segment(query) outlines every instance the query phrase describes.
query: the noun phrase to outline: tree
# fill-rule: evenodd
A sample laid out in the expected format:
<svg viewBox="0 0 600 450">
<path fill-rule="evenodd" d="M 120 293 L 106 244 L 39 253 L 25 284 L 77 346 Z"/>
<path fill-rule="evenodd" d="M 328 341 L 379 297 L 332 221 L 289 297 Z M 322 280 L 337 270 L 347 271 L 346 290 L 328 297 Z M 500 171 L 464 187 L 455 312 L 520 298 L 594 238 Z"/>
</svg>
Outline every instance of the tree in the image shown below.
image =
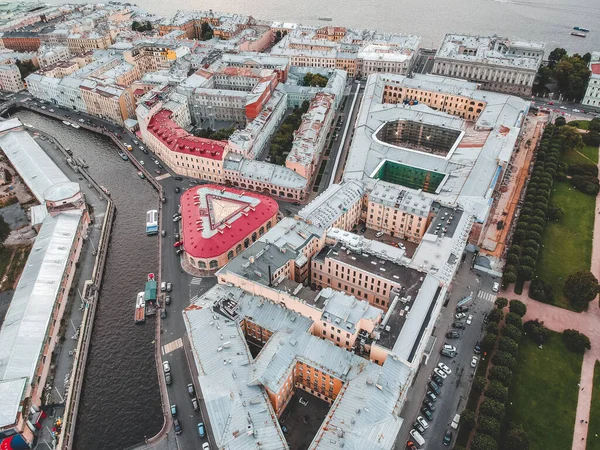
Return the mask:
<svg viewBox="0 0 600 450">
<path fill-rule="evenodd" d="M 527 309 L 527 308 L 525 304 L 522 301 L 518 300 L 511 300 L 509 304 L 509 311 L 518 315 L 523 318 L 526 313 Z"/>
<path fill-rule="evenodd" d="M 583 140 L 580 132 L 576 129 L 572 127 L 565 126 L 560 128 L 559 137 L 561 141 L 563 146 L 563 150 L 570 150 L 577 149 L 583 147 Z"/>
<path fill-rule="evenodd" d="M 518 328 L 519 330 L 522 329 L 522 318 L 518 315 L 514 313 L 509 312 L 506 316 L 505 320 L 505 324 L 508 325 L 512 325 Z"/>
<path fill-rule="evenodd" d="M 527 281 L 532 279 L 534 274 L 534 270 L 532 267 L 524 265 L 520 265 L 518 268 L 518 274 L 523 280 Z"/>
<path fill-rule="evenodd" d="M 514 356 L 516 356 L 518 352 L 518 343 L 508 337 L 504 336 L 500 338 L 499 343 L 499 347 L 498 347 L 500 351 L 509 353 Z"/>
<path fill-rule="evenodd" d="M 496 322 L 489 322 L 485 328 L 487 333 L 490 334 L 497 335 L 499 330 L 498 323 Z"/>
<path fill-rule="evenodd" d="M 137 21 L 133 21 L 132 24 L 132 29 L 133 31 L 137 31 L 140 26 L 140 23 Z"/>
<path fill-rule="evenodd" d="M 36 71 L 37 69 L 33 62 L 29 60 L 24 61 L 16 60 L 16 64 L 19 70 L 21 75 L 21 79 L 23 80 L 32 73 Z"/>
<path fill-rule="evenodd" d="M 525 332 L 536 344 L 541 345 L 547 341 L 551 335 L 550 330 L 544 326 L 544 322 L 537 319 L 528 321 L 524 324 L 523 328 Z"/>
<path fill-rule="evenodd" d="M 516 274 L 513 272 L 505 272 L 504 274 L 503 272 L 502 283 L 503 287 L 505 288 L 510 284 L 515 282 L 517 278 Z"/>
<path fill-rule="evenodd" d="M 487 383 L 487 379 L 483 376 L 476 376 L 473 382 L 473 389 L 474 389 L 478 392 L 482 392 L 486 389 Z"/>
<path fill-rule="evenodd" d="M 547 217 L 549 221 L 557 222 L 561 220 L 564 216 L 564 211 L 560 205 L 550 205 L 547 211 Z"/>
<path fill-rule="evenodd" d="M 591 344 L 589 338 L 585 334 L 581 333 L 576 330 L 572 329 L 566 329 L 562 334 L 562 338 L 565 345 L 567 349 L 575 353 L 582 354 L 584 353 L 586 349 L 591 349 Z"/>
<path fill-rule="evenodd" d="M 213 35 L 213 30 L 209 23 L 207 22 L 203 22 L 201 26 L 200 35 L 200 40 L 204 41 L 212 39 Z"/>
<path fill-rule="evenodd" d="M 485 433 L 491 436 L 495 439 L 499 438 L 500 432 L 500 422 L 496 418 L 488 416 L 481 415 L 478 420 L 478 431 Z"/>
<path fill-rule="evenodd" d="M 471 430 L 475 428 L 476 424 L 476 416 L 473 410 L 466 409 L 462 411 L 460 420 L 461 426 L 461 428 L 464 428 L 470 431 Z"/>
<path fill-rule="evenodd" d="M 588 133 L 583 134 L 582 137 L 583 140 L 586 145 L 591 146 L 597 147 L 600 146 L 600 133 L 594 130 L 595 131 L 588 131 Z"/>
<path fill-rule="evenodd" d="M 275 34 L 274 40 L 274 44 L 276 44 L 281 41 L 282 37 L 282 34 L 280 30 L 277 30 Z"/>
<path fill-rule="evenodd" d="M 578 55 L 574 55 L 561 58 L 554 68 L 554 77 L 557 83 L 558 89 L 564 99 L 579 102 L 583 98 L 589 79 L 591 73 L 586 62 Z"/>
<path fill-rule="evenodd" d="M 495 301 L 495 306 L 500 310 L 504 308 L 508 305 L 508 301 L 507 299 L 502 297 L 498 297 Z"/>
<path fill-rule="evenodd" d="M 490 380 L 496 380 L 500 382 L 504 385 L 508 387 L 512 380 L 512 371 L 506 367 L 502 366 L 493 366 L 489 372 L 489 376 Z"/>
<path fill-rule="evenodd" d="M 564 116 L 558 116 L 555 120 L 555 125 L 561 127 L 567 124 L 566 120 Z"/>
<path fill-rule="evenodd" d="M 554 68 L 558 63 L 561 59 L 567 56 L 567 51 L 563 48 L 556 48 L 549 54 L 548 59 L 548 68 L 550 69 L 554 69 Z"/>
<path fill-rule="evenodd" d="M 0 249 L 3 248 L 4 241 L 6 240 L 9 235 L 11 231 L 10 227 L 6 221 L 4 220 L 3 216 L 0 215 Z"/>
<path fill-rule="evenodd" d="M 507 367 L 512 370 L 516 367 L 516 360 L 511 354 L 507 352 L 499 351 L 494 355 L 493 360 L 494 365 Z"/>
<path fill-rule="evenodd" d="M 502 334 L 507 337 L 515 341 L 515 342 L 519 342 L 521 338 L 521 332 L 518 328 L 513 325 L 506 325 L 502 330 Z"/>
<path fill-rule="evenodd" d="M 308 72 L 304 77 L 303 81 L 303 85 L 306 86 L 310 86 L 323 87 L 327 86 L 328 78 L 319 74 Z"/>
<path fill-rule="evenodd" d="M 503 319 L 504 315 L 503 311 L 498 309 L 495 309 L 489 312 L 487 317 L 490 323 L 491 322 L 497 323 L 499 322 Z"/>
<path fill-rule="evenodd" d="M 588 131 L 593 131 L 600 132 L 600 118 L 594 118 L 589 122 L 588 127 Z"/>
<path fill-rule="evenodd" d="M 495 380 L 490 382 L 487 388 L 484 393 L 485 397 L 493 399 L 503 403 L 505 402 L 508 395 L 508 388 L 498 381 Z"/>
<path fill-rule="evenodd" d="M 528 435 L 521 427 L 516 427 L 511 429 L 505 434 L 504 439 L 504 450 L 528 450 L 530 445 Z"/>
<path fill-rule="evenodd" d="M 481 404 L 479 411 L 480 414 L 497 418 L 499 420 L 503 420 L 505 413 L 505 405 L 501 402 L 489 398 L 485 398 Z"/>
<path fill-rule="evenodd" d="M 573 306 L 577 309 L 583 310 L 587 308 L 588 304 L 596 297 L 599 291 L 599 286 L 598 281 L 594 275 L 588 270 L 580 270 L 568 276 L 565 281 L 563 289 L 563 293 L 570 301 Z"/>
<path fill-rule="evenodd" d="M 490 352 L 493 348 L 496 342 L 497 338 L 498 337 L 494 334 L 487 333 L 484 337 L 481 342 L 481 346 L 483 351 L 488 352 Z"/>
<path fill-rule="evenodd" d="M 496 440 L 492 436 L 485 434 L 477 433 L 474 437 L 470 446 L 471 450 L 498 450 L 498 444 Z"/>
</svg>

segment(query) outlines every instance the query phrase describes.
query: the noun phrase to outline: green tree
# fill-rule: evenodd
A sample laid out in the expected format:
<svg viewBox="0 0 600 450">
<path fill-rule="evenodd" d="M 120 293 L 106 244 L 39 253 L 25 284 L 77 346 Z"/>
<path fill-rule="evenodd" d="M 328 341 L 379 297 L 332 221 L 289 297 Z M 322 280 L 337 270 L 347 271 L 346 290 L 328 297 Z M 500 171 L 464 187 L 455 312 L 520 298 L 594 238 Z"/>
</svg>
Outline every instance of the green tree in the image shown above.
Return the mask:
<svg viewBox="0 0 600 450">
<path fill-rule="evenodd" d="M 502 366 L 507 367 L 512 370 L 516 367 L 516 359 L 510 353 L 502 351 L 498 351 L 494 356 L 492 362 L 497 366 Z"/>
<path fill-rule="evenodd" d="M 590 131 L 593 131 L 600 132 L 600 118 L 594 118 L 589 122 L 588 126 L 588 130 Z"/>
<path fill-rule="evenodd" d="M 282 34 L 280 30 L 275 31 L 274 44 L 276 44 L 281 41 L 282 37 Z"/>
<path fill-rule="evenodd" d="M 490 382 L 487 388 L 484 393 L 485 397 L 493 399 L 503 403 L 505 402 L 508 395 L 508 389 L 503 384 L 495 380 Z M 493 433 L 488 433 L 495 435 Z"/>
<path fill-rule="evenodd" d="M 527 309 L 527 308 L 525 304 L 522 301 L 518 300 L 511 300 L 509 304 L 509 311 L 518 315 L 523 318 L 526 313 Z"/>
<path fill-rule="evenodd" d="M 503 420 L 505 413 L 505 405 L 501 402 L 489 398 L 485 398 L 481 404 L 479 411 L 479 415 L 480 414 L 497 418 L 499 420 Z"/>
<path fill-rule="evenodd" d="M 511 429 L 505 434 L 504 439 L 504 450 L 529 450 L 530 445 L 528 435 L 521 427 L 516 427 Z"/>
<path fill-rule="evenodd" d="M 576 330 L 572 329 L 566 329 L 562 334 L 562 338 L 565 345 L 567 349 L 575 353 L 583 354 L 586 349 L 591 349 L 591 344 L 589 338 L 585 334 L 581 333 Z"/>
<path fill-rule="evenodd" d="M 547 212 L 547 217 L 549 221 L 558 222 L 564 217 L 564 211 L 560 205 L 559 205 L 553 204 L 555 205 L 550 205 Z"/>
<path fill-rule="evenodd" d="M 519 329 L 519 330 L 522 329 L 522 318 L 518 315 L 514 313 L 509 313 L 506 315 L 505 320 L 505 324 L 508 325 L 512 325 Z"/>
<path fill-rule="evenodd" d="M 520 265 L 518 268 L 518 274 L 523 280 L 527 281 L 532 279 L 534 274 L 534 270 L 532 267 L 524 265 Z"/>
<path fill-rule="evenodd" d="M 499 309 L 495 309 L 491 311 L 490 311 L 487 316 L 490 323 L 491 322 L 498 323 L 499 322 L 503 319 L 504 315 L 503 311 Z"/>
<path fill-rule="evenodd" d="M 499 330 L 498 323 L 496 322 L 489 322 L 485 328 L 487 333 L 490 334 L 497 335 Z"/>
<path fill-rule="evenodd" d="M 505 272 L 504 274 L 503 272 L 502 283 L 503 287 L 505 288 L 510 284 L 515 282 L 517 278 L 516 274 L 513 272 Z"/>
<path fill-rule="evenodd" d="M 561 127 L 567 124 L 566 119 L 564 116 L 558 116 L 555 120 L 555 125 Z"/>
<path fill-rule="evenodd" d="M 9 235 L 11 231 L 10 227 L 4 219 L 0 214 L 0 249 L 4 249 L 4 242 L 7 238 Z"/>
<path fill-rule="evenodd" d="M 490 435 L 481 433 L 477 433 L 474 437 L 470 446 L 471 450 L 498 450 L 498 444 L 496 440 Z"/>
<path fill-rule="evenodd" d="M 474 388 L 476 392 L 482 392 L 486 389 L 488 381 L 487 380 L 484 376 L 476 376 L 473 382 L 473 390 Z"/>
<path fill-rule="evenodd" d="M 513 325 L 506 325 L 502 330 L 502 334 L 507 337 L 515 341 L 515 342 L 519 342 L 521 338 L 521 332 L 518 328 Z"/>
<path fill-rule="evenodd" d="M 550 330 L 544 326 L 544 322 L 537 319 L 528 321 L 524 324 L 523 328 L 525 332 L 536 344 L 541 345 L 547 341 L 551 335 Z"/>
<path fill-rule="evenodd" d="M 496 418 L 488 416 L 481 415 L 478 420 L 478 431 L 489 435 L 496 439 L 500 436 L 500 422 Z"/>
<path fill-rule="evenodd" d="M 589 302 L 595 299 L 599 291 L 599 286 L 598 281 L 594 275 L 588 270 L 580 270 L 568 276 L 565 281 L 563 289 L 564 294 L 575 308 L 582 310 L 587 308 Z"/>
<path fill-rule="evenodd" d="M 495 366 L 490 369 L 489 374 L 490 380 L 496 380 L 508 387 L 512 380 L 512 371 L 506 367 L 502 366 Z"/>
<path fill-rule="evenodd" d="M 497 338 L 498 337 L 494 334 L 487 333 L 482 340 L 481 343 L 482 350 L 486 352 L 490 352 L 493 348 L 496 342 Z"/>
<path fill-rule="evenodd" d="M 140 25 L 141 24 L 137 21 L 133 21 L 132 24 L 132 29 L 133 31 L 137 31 Z"/>
<path fill-rule="evenodd" d="M 476 416 L 474 411 L 467 409 L 466 409 L 462 411 L 460 420 L 461 428 L 464 428 L 470 431 L 471 430 L 475 428 L 476 424 Z"/>
<path fill-rule="evenodd" d="M 213 35 L 213 30 L 209 23 L 207 22 L 203 22 L 201 26 L 200 35 L 200 40 L 204 41 L 212 39 Z"/>
<path fill-rule="evenodd" d="M 556 48 L 549 54 L 548 59 L 548 68 L 550 69 L 554 69 L 554 68 L 558 63 L 561 59 L 567 56 L 567 51 L 563 48 Z"/>
<path fill-rule="evenodd" d="M 600 133 L 597 131 L 593 130 L 587 132 L 582 135 L 582 139 L 583 139 L 585 145 L 597 147 L 600 146 Z"/>
<path fill-rule="evenodd" d="M 22 61 L 18 60 L 16 60 L 16 64 L 19 70 L 21 75 L 21 79 L 23 80 L 32 73 L 36 71 L 37 69 L 36 67 L 31 60 Z"/>
<path fill-rule="evenodd" d="M 560 128 L 559 137 L 563 145 L 563 150 L 572 150 L 577 149 L 583 147 L 583 140 L 580 132 L 576 128 L 572 127 L 565 126 Z"/>
<path fill-rule="evenodd" d="M 498 309 L 502 309 L 506 307 L 508 305 L 508 301 L 507 299 L 502 297 L 498 297 L 495 301 L 495 305 Z"/>
<path fill-rule="evenodd" d="M 500 338 L 498 347 L 500 351 L 509 353 L 514 356 L 516 357 L 516 356 L 518 352 L 518 343 L 508 337 L 504 336 Z"/>
<path fill-rule="evenodd" d="M 565 99 L 577 102 L 580 102 L 585 93 L 589 79 L 591 73 L 586 62 L 578 55 L 564 57 L 558 62 L 554 68 L 554 77 L 557 83 L 558 89 Z"/>
</svg>

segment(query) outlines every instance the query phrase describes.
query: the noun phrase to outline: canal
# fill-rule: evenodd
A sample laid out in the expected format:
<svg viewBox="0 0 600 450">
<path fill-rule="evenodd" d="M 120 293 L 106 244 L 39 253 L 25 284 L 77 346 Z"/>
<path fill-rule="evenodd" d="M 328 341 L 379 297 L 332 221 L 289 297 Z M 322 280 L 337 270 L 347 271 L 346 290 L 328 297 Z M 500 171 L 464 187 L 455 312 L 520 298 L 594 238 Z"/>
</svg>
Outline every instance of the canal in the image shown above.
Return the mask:
<svg viewBox="0 0 600 450">
<path fill-rule="evenodd" d="M 113 143 L 107 138 L 82 129 L 73 129 L 58 121 L 22 109 L 14 115 L 22 121 L 50 134 L 66 147 L 71 149 L 75 157 L 82 157 L 89 165 L 88 171 L 97 182 L 109 189 L 117 211 L 110 243 L 108 257 L 95 320 L 77 421 L 74 449 L 99 450 L 123 449 L 141 442 L 159 432 L 163 422 L 154 353 L 155 322 L 153 317 L 140 326 L 134 324 L 134 309 L 136 294 L 144 289 L 147 273 L 158 271 L 158 238 L 145 236 L 146 210 L 158 208 L 158 196 L 147 180 L 140 179 L 134 166 L 120 158 Z"/>
</svg>

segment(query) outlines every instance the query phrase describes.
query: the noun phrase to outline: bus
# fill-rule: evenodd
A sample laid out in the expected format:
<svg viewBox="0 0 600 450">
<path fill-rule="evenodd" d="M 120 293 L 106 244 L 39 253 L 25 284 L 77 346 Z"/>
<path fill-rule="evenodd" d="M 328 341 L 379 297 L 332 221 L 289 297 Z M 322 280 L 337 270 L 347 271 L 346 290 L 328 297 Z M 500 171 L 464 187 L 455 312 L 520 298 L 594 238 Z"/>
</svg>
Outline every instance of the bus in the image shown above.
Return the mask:
<svg viewBox="0 0 600 450">
<path fill-rule="evenodd" d="M 147 212 L 147 216 L 146 231 L 147 235 L 153 235 L 158 234 L 158 211 L 156 210 L 151 210 Z"/>
</svg>

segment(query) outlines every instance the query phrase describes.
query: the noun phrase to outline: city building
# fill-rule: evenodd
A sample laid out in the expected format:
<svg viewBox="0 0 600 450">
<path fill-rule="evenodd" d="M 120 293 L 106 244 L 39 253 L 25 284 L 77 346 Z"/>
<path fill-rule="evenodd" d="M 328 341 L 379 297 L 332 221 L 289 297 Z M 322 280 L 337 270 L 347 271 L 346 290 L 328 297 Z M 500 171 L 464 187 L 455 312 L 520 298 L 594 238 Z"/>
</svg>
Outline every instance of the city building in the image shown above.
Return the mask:
<svg viewBox="0 0 600 450">
<path fill-rule="evenodd" d="M 52 46 L 42 45 L 38 50 L 38 56 L 37 56 L 40 68 L 43 69 L 49 66 L 51 66 L 67 59 L 70 57 L 70 52 L 68 46 L 58 46 L 60 45 Z"/>
<path fill-rule="evenodd" d="M 14 92 L 18 92 L 24 89 L 24 86 L 19 68 L 14 64 L 0 64 L 0 89 L 7 91 Z"/>
<path fill-rule="evenodd" d="M 2 39 L 4 48 L 11 49 L 16 51 L 31 52 L 37 51 L 40 46 L 40 40 L 38 32 L 18 31 L 9 31 L 3 33 Z"/>
<path fill-rule="evenodd" d="M 255 69 L 267 69 L 274 70 L 278 75 L 279 81 L 283 83 L 286 82 L 290 66 L 289 59 L 285 57 L 281 57 L 273 56 L 267 53 L 247 52 L 242 52 L 237 54 L 229 53 L 223 54 L 221 57 L 221 61 L 231 67 L 241 67 Z"/>
<path fill-rule="evenodd" d="M 302 121 L 299 127 L 294 133 L 293 144 L 285 163 L 286 167 L 301 175 L 308 180 L 311 180 L 317 171 L 332 123 L 335 116 L 334 99 L 334 95 L 323 93 L 318 93 L 312 100 L 307 111 L 302 117 Z"/>
<path fill-rule="evenodd" d="M 595 107 L 600 108 L 600 52 L 593 52 L 591 61 L 589 66 L 591 73 L 585 95 L 582 102 L 583 105 Z"/>
<path fill-rule="evenodd" d="M 319 92 L 334 95 L 334 107 L 337 111 L 343 99 L 343 95 L 346 88 L 347 79 L 348 75 L 346 71 L 337 69 L 329 70 L 312 67 L 291 67 L 289 73 L 288 79 L 284 86 L 288 100 L 288 107 L 296 108 L 301 106 L 304 101 L 310 102 Z M 307 73 L 318 74 L 328 79 L 325 87 L 307 86 L 303 86 L 304 78 Z"/>
<path fill-rule="evenodd" d="M 269 197 L 243 190 L 215 185 L 204 185 L 188 189 L 180 198 L 180 211 L 182 216 L 181 235 L 182 244 L 186 260 L 195 268 L 203 270 L 215 270 L 222 267 L 268 231 L 277 223 L 278 204 Z"/>
<path fill-rule="evenodd" d="M 77 53 L 99 49 L 107 49 L 112 43 L 110 31 L 106 30 L 94 29 L 95 30 L 83 33 L 74 33 L 67 36 L 66 42 L 71 53 Z"/>
<path fill-rule="evenodd" d="M 89 221 L 85 200 L 77 183 L 70 182 L 67 178 L 23 128 L 18 119 L 11 119 L 0 126 L 0 147 L 40 204 L 32 208 L 31 214 L 34 224 L 41 224 L 35 242 L 26 262 L 0 330 L 0 434 L 1 445 L 13 448 L 32 448 L 35 438 L 34 433 L 45 416 L 42 406 L 46 403 L 46 386 L 51 370 L 54 349 L 59 343 L 59 331 Z"/>
<path fill-rule="evenodd" d="M 125 120 L 131 117 L 135 117 L 135 101 L 133 95 L 128 88 L 124 88 L 114 85 L 105 85 L 92 80 L 93 79 L 86 79 L 80 84 L 81 96 L 85 105 L 85 111 L 89 114 L 105 119 L 120 125 L 124 125 Z"/>
<path fill-rule="evenodd" d="M 482 89 L 524 96 L 530 96 L 535 77 L 544 57 L 545 44 L 527 41 L 520 41 L 494 36 L 479 36 L 447 34 L 444 38 L 434 58 L 434 63 L 431 74 L 465 79 L 480 84 Z"/>
</svg>

